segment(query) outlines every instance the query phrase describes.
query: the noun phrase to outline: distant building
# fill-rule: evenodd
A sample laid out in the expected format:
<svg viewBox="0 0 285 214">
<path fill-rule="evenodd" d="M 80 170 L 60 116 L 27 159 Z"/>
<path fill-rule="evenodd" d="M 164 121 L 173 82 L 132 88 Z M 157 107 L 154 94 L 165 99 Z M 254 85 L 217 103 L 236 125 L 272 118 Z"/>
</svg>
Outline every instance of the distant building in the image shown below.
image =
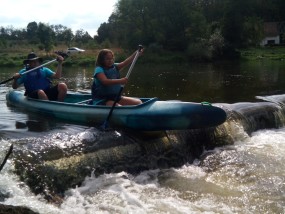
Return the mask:
<svg viewBox="0 0 285 214">
<path fill-rule="evenodd" d="M 285 22 L 265 22 L 264 25 L 264 36 L 265 36 L 261 43 L 261 46 L 272 45 L 276 45 L 285 44 L 285 40 L 284 36 L 285 30 Z"/>
</svg>

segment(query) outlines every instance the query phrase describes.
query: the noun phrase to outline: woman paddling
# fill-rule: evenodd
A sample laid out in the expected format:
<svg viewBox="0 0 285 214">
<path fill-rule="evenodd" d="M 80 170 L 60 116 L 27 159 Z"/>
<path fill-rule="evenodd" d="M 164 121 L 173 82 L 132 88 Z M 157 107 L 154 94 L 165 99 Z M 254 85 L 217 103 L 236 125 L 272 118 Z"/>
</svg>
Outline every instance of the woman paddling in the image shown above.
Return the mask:
<svg viewBox="0 0 285 214">
<path fill-rule="evenodd" d="M 92 95 L 93 103 L 97 103 L 98 100 L 106 100 L 106 105 L 111 106 L 116 102 L 116 105 L 137 105 L 142 103 L 140 99 L 124 96 L 119 96 L 117 100 L 116 99 L 122 85 L 126 84 L 128 80 L 126 77 L 120 78 L 120 71 L 125 67 L 131 63 L 135 57 L 136 52 L 123 61 L 119 63 L 114 63 L 114 54 L 111 50 L 107 49 L 103 49 L 98 53 L 94 75 L 94 79 L 92 87 Z M 140 53 L 142 53 L 142 49 Z"/>
</svg>

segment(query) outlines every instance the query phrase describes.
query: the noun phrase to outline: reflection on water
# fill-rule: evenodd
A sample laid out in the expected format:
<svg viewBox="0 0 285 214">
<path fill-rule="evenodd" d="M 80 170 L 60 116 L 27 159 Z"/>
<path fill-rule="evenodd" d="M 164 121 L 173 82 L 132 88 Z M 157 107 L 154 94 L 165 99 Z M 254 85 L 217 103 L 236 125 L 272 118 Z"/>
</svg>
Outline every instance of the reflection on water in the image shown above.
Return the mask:
<svg viewBox="0 0 285 214">
<path fill-rule="evenodd" d="M 214 103 L 220 102 L 225 103 L 229 103 L 245 101 L 255 101 L 254 96 L 269 94 L 283 93 L 285 85 L 285 62 L 281 61 L 251 61 L 249 62 L 224 62 L 212 64 L 142 64 L 137 63 L 134 68 L 130 76 L 130 80 L 124 89 L 124 94 L 129 96 L 144 97 L 157 97 L 162 100 L 176 99 L 186 101 L 193 101 L 197 102 L 208 101 Z M 62 80 L 68 84 L 69 89 L 78 90 L 86 89 L 90 90 L 93 78 L 94 67 L 75 67 L 70 68 L 64 68 Z M 1 80 L 10 78 L 15 69 L 8 68 L 1 71 Z M 123 71 L 122 76 L 126 75 L 128 68 Z"/>
<path fill-rule="evenodd" d="M 283 93 L 285 85 L 285 62 L 279 61 L 271 61 L 269 62 L 259 61 L 253 62 L 231 62 L 211 64 L 162 64 L 136 65 L 131 75 L 128 83 L 124 89 L 124 94 L 129 96 L 146 97 L 157 97 L 162 100 L 176 99 L 178 100 L 199 102 L 206 101 L 214 103 L 220 102 L 225 103 L 229 103 L 245 101 L 255 101 L 254 97 L 258 95 L 266 95 L 270 94 Z M 86 89 L 90 90 L 94 67 L 89 68 L 79 69 L 65 69 L 65 79 L 68 83 L 69 88 L 76 89 Z M 127 73 L 127 68 L 123 72 L 123 76 Z"/>
</svg>

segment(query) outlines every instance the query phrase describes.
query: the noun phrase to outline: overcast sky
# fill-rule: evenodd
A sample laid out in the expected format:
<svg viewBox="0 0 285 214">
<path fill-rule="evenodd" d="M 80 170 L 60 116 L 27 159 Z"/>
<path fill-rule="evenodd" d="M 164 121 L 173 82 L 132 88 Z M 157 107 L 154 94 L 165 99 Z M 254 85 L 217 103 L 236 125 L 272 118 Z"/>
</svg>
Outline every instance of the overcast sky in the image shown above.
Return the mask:
<svg viewBox="0 0 285 214">
<path fill-rule="evenodd" d="M 62 24 L 62 25 L 72 29 L 73 33 L 77 30 L 83 29 L 89 33 L 92 37 L 97 34 L 97 30 L 102 22 L 107 22 L 109 17 L 116 7 L 114 7 L 118 0 L 48 0 L 0 0 L 0 26 L 5 27 L 12 26 L 15 28 L 26 28 L 29 23 L 34 21 L 38 23 L 41 22 L 51 25 Z"/>
</svg>

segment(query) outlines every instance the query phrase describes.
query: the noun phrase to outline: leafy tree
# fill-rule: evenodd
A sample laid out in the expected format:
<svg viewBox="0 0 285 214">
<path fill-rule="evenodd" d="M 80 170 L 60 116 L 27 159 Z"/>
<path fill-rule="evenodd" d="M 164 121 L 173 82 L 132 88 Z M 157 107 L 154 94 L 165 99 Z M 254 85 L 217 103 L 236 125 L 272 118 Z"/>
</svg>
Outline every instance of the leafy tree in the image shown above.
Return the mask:
<svg viewBox="0 0 285 214">
<path fill-rule="evenodd" d="M 89 40 L 92 40 L 92 37 L 87 33 L 89 32 L 82 30 L 84 29 L 79 29 L 81 30 L 77 30 L 74 37 L 74 40 L 77 42 L 87 43 Z"/>
<path fill-rule="evenodd" d="M 111 25 L 113 24 L 109 23 L 109 24 L 105 22 L 103 23 L 102 23 L 98 29 L 97 33 L 98 35 L 99 36 L 95 36 L 95 40 L 96 39 L 98 43 L 102 43 L 106 38 L 112 39 L 111 28 L 112 28 Z M 113 42 L 115 42 L 114 40 Z"/>
<path fill-rule="evenodd" d="M 2 27 L 1 26 L 0 33 L 0 39 L 1 37 L 2 41 L 8 39 L 9 39 L 9 35 L 6 28 Z"/>
<path fill-rule="evenodd" d="M 52 25 L 50 26 L 54 32 L 55 37 L 56 41 L 65 41 L 66 37 L 66 34 L 69 34 L 70 38 L 72 36 L 72 32 L 71 29 L 66 27 L 67 26 L 64 26 L 60 24 L 58 25 Z M 71 31 L 71 34 L 68 33 L 70 33 Z"/>
<path fill-rule="evenodd" d="M 6 48 L 7 46 L 7 40 L 4 39 L 0 37 L 0 47 L 2 48 Z"/>
<path fill-rule="evenodd" d="M 30 22 L 27 26 L 27 38 L 30 43 L 37 43 L 39 41 L 38 36 L 38 26 L 37 22 Z"/>
<path fill-rule="evenodd" d="M 70 47 L 71 43 L 78 45 L 85 45 L 97 47 L 96 42 L 110 46 L 119 46 L 125 48 L 134 48 L 140 43 L 145 45 L 159 52 L 163 50 L 180 51 L 184 51 L 190 56 L 199 58 L 220 57 L 224 54 L 239 48 L 259 45 L 260 41 L 263 36 L 263 22 L 276 21 L 276 22 L 285 21 L 285 0 L 249 0 L 245 1 L 229 0 L 136 0 L 118 0 L 116 7 L 107 22 L 102 23 L 97 31 L 98 35 L 92 38 L 87 31 L 80 29 L 73 34 L 71 29 L 60 24 L 56 25 L 50 25 L 41 23 L 33 22 L 28 23 L 26 29 L 16 29 L 12 26 L 4 27 L 0 27 L 0 38 L 2 47 L 26 40 L 30 43 L 35 44 L 42 43 L 38 46 L 49 52 L 55 44 L 63 43 Z M 284 24 L 279 27 L 284 30 Z"/>
<path fill-rule="evenodd" d="M 244 22 L 243 25 L 242 36 L 242 40 L 244 43 L 243 47 L 244 46 L 255 46 L 259 45 L 263 38 L 263 23 L 264 23 L 262 19 L 258 17 L 247 17 Z"/>
<path fill-rule="evenodd" d="M 61 34 L 61 38 L 63 42 L 64 40 L 65 45 L 66 44 L 69 48 L 71 44 L 72 39 L 73 41 L 74 36 L 71 29 L 69 28 L 65 29 Z"/>
<path fill-rule="evenodd" d="M 207 35 L 207 24 L 203 15 L 196 7 L 193 1 L 185 0 L 168 0 L 170 1 L 158 0 L 154 1 L 150 0 L 119 0 L 116 9 L 109 19 L 109 23 L 105 23 L 100 26 L 98 30 L 98 43 L 108 39 L 112 42 L 116 41 L 120 45 L 124 47 L 135 47 L 139 42 L 148 45 L 157 43 L 162 45 L 165 49 L 174 50 L 185 50 L 189 41 L 189 36 L 194 35 L 202 35 L 199 33 L 203 32 L 203 36 Z M 199 21 L 196 25 L 195 21 Z"/>
<path fill-rule="evenodd" d="M 17 40 L 22 41 L 20 40 L 25 40 L 26 36 L 27 37 L 26 35 L 27 33 L 25 29 L 16 29 L 12 31 L 11 34 L 11 39 Z"/>
<path fill-rule="evenodd" d="M 46 52 L 47 53 L 51 51 L 53 47 L 54 43 L 55 34 L 51 27 L 47 24 L 41 23 L 39 23 L 38 28 L 38 36 L 40 40 L 40 42 L 44 45 L 44 49 Z"/>
</svg>

